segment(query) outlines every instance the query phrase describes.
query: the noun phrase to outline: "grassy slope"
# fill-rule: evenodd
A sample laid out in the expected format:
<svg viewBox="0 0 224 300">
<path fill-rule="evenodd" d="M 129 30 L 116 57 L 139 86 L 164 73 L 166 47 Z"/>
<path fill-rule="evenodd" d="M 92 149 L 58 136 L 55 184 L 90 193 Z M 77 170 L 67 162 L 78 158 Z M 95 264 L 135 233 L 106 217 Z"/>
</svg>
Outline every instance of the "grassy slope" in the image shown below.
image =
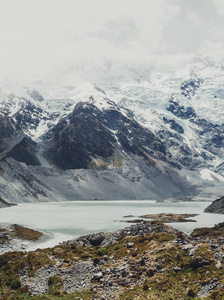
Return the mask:
<svg viewBox="0 0 224 300">
<path fill-rule="evenodd" d="M 86 290 L 68 295 L 63 289 L 63 283 L 60 277 L 54 276 L 48 279 L 49 290 L 44 296 L 32 296 L 29 292 L 26 287 L 21 287 L 19 273 L 25 266 L 30 277 L 43 266 L 55 264 L 57 259 L 63 259 L 65 269 L 81 260 L 88 261 L 106 254 L 118 262 L 125 257 L 134 266 L 132 271 L 135 277 L 135 285 L 132 289 L 130 286 L 122 287 L 120 294 L 116 296 L 116 299 L 197 299 L 196 296 L 202 286 L 210 282 L 212 279 L 217 278 L 221 284 L 224 284 L 224 269 L 217 270 L 214 254 L 210 247 L 211 243 L 218 243 L 217 238 L 224 235 L 224 225 L 215 228 L 215 229 L 206 231 L 206 236 L 210 238 L 210 242 L 204 240 L 199 240 L 197 246 L 195 255 L 191 256 L 177 243 L 172 243 L 176 238 L 184 240 L 184 236 L 176 236 L 162 232 L 153 234 L 149 234 L 145 236 L 129 237 L 122 238 L 112 245 L 108 245 L 102 248 L 99 246 L 81 246 L 76 242 L 47 249 L 34 251 L 29 253 L 17 252 L 7 253 L 0 256 L 0 299 L 80 299 L 99 299 L 97 292 L 92 289 Z M 162 263 L 162 271 L 156 272 L 149 266 L 146 267 L 139 264 L 140 257 L 149 258 L 151 265 L 157 262 Z M 206 299 L 224 299 L 224 290 L 220 287 L 214 289 Z M 199 267 L 196 261 L 196 257 L 206 258 L 209 264 Z M 194 231 L 193 235 L 199 237 L 205 235 L 205 229 Z M 134 243 L 134 247 L 127 250 L 126 243 Z M 116 280 L 115 275 L 111 273 L 112 279 Z M 109 261 L 105 268 L 111 266 Z M 176 266 L 180 269 L 175 270 Z"/>
</svg>

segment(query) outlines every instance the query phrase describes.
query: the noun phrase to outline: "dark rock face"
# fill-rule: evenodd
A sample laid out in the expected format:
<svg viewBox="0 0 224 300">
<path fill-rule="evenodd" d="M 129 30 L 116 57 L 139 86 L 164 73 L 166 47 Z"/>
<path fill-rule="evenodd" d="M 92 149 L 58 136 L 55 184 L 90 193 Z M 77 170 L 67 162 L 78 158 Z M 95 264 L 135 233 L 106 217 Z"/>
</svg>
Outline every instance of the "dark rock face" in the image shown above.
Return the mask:
<svg viewBox="0 0 224 300">
<path fill-rule="evenodd" d="M 210 123 L 204 119 L 196 118 L 197 119 L 191 121 L 197 125 L 199 129 L 198 132 L 200 137 L 203 137 L 204 141 L 204 149 L 209 151 L 214 154 L 218 154 L 220 150 L 220 148 L 224 147 L 224 125 L 215 125 L 211 123 Z"/>
<path fill-rule="evenodd" d="M 105 239 L 105 235 L 100 233 L 95 233 L 97 234 L 92 234 L 84 236 L 78 239 L 78 240 L 83 242 L 92 246 L 100 246 L 101 244 L 104 240 Z"/>
<path fill-rule="evenodd" d="M 112 155 L 114 151 L 113 143 L 115 143 L 115 139 L 109 129 L 103 124 L 103 120 L 99 110 L 95 106 L 91 105 L 78 104 L 72 114 L 68 116 L 68 118 L 61 121 L 52 129 L 50 133 L 52 136 L 49 147 L 47 151 L 47 156 L 54 164 L 62 169 L 70 169 L 87 168 L 91 162 L 91 157 L 95 157 L 99 156 L 103 158 L 106 158 Z"/>
<path fill-rule="evenodd" d="M 191 107 L 187 107 L 182 106 L 173 98 L 171 98 L 170 101 L 170 106 L 166 109 L 171 112 L 176 116 L 180 118 L 185 119 L 195 118 L 196 116 L 196 114 L 193 108 Z"/>
<path fill-rule="evenodd" d="M 17 135 L 20 133 L 21 133 L 20 127 L 16 124 L 12 118 L 4 115 L 0 114 L 0 152 L 2 152 L 6 150 L 10 147 L 11 140 Z"/>
<path fill-rule="evenodd" d="M 168 119 L 164 117 L 163 120 L 167 125 L 167 123 L 170 124 L 170 128 L 181 134 L 185 133 L 184 132 L 184 129 L 181 127 L 183 126 L 181 126 L 173 120 L 172 119 Z"/>
<path fill-rule="evenodd" d="M 36 150 L 36 147 L 37 143 L 33 142 L 30 138 L 24 137 L 18 144 L 14 146 L 12 150 L 8 152 L 6 157 L 10 157 L 20 162 L 23 162 L 27 164 L 28 165 L 40 165 L 40 161 L 38 159 L 35 154 Z"/>
<path fill-rule="evenodd" d="M 205 212 L 212 213 L 224 214 L 224 197 L 222 197 L 218 199 L 212 202 L 213 203 L 209 205 L 205 210 Z"/>
<path fill-rule="evenodd" d="M 107 110 L 103 115 L 107 125 L 111 130 L 117 130 L 117 136 L 118 140 L 124 149 L 133 153 L 142 155 L 144 151 L 144 147 L 148 147 L 149 151 L 153 155 L 154 151 L 158 151 L 166 155 L 166 151 L 165 147 L 160 140 L 155 137 L 153 133 L 139 125 L 134 119 L 126 117 L 116 110 Z"/>
<path fill-rule="evenodd" d="M 189 99 L 196 94 L 195 93 L 195 92 L 200 86 L 203 82 L 203 80 L 199 78 L 192 78 L 182 83 L 180 88 L 182 92 L 182 96 L 183 95 Z"/>
<path fill-rule="evenodd" d="M 17 122 L 17 123 L 21 128 L 26 129 L 27 129 L 27 127 L 31 129 L 35 129 L 38 125 L 40 121 L 40 116 L 43 112 L 44 111 L 40 108 L 36 106 L 29 101 L 28 100 L 24 99 L 25 100 L 24 103 L 22 103 L 20 110 L 17 111 L 13 116 Z"/>
<path fill-rule="evenodd" d="M 117 148 L 118 149 L 142 156 L 146 159 L 149 164 L 153 164 L 152 158 L 155 157 L 166 161 L 166 151 L 165 147 L 160 140 L 153 135 L 153 133 L 139 125 L 133 118 L 128 116 L 128 110 L 126 115 L 122 114 L 118 109 L 113 108 L 102 111 L 91 103 L 84 103 L 80 102 L 76 106 L 73 112 L 65 118 L 60 121 L 45 137 L 48 141 L 48 149 L 45 154 L 51 162 L 62 169 L 66 169 L 89 168 L 93 158 L 98 159 L 109 160 Z"/>
<path fill-rule="evenodd" d="M 179 104 L 178 100 L 171 98 L 169 108 L 168 106 L 167 110 L 173 113 L 177 118 L 181 119 L 185 119 L 189 120 L 193 131 L 197 135 L 201 145 L 204 151 L 196 152 L 195 153 L 183 142 L 182 135 L 184 132 L 183 128 L 172 119 L 163 118 L 163 122 L 170 124 L 170 128 L 175 131 L 170 131 L 166 129 L 160 131 L 158 135 L 165 144 L 168 149 L 171 147 L 177 150 L 181 154 L 177 160 L 181 163 L 180 164 L 187 167 L 191 170 L 195 170 L 198 166 L 211 159 L 211 155 L 218 155 L 220 152 L 220 148 L 224 148 L 224 125 L 213 124 L 206 120 L 199 117 L 196 113 L 192 107 L 185 107 Z M 220 166 L 220 169 L 223 170 L 223 166 Z"/>
<path fill-rule="evenodd" d="M 173 148 L 174 149 L 180 154 L 176 159 L 176 164 L 179 163 L 179 164 L 188 168 L 193 171 L 198 164 L 196 155 L 192 155 L 192 152 L 188 145 L 183 142 L 182 134 L 177 132 L 165 130 L 162 130 L 158 132 L 158 137 L 163 141 L 166 143 L 166 148 L 169 149 Z"/>
</svg>

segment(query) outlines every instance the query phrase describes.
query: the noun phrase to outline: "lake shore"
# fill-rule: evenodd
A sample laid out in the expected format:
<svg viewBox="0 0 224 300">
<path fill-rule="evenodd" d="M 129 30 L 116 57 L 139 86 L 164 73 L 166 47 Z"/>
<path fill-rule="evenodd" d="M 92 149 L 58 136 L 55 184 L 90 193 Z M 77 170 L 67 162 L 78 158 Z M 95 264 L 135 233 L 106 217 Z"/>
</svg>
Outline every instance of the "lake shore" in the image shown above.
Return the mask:
<svg viewBox="0 0 224 300">
<path fill-rule="evenodd" d="M 19 251 L 31 251 L 32 249 L 36 249 L 41 245 L 46 245 L 46 243 L 54 238 L 53 234 L 49 232 L 41 232 L 15 224 L 13 225 L 5 224 L 1 224 L 0 229 L 0 255 L 6 253 L 6 252 Z"/>
<path fill-rule="evenodd" d="M 124 222 L 128 220 L 132 222 L 140 216 L 151 215 L 165 214 L 170 216 L 169 221 L 171 226 L 184 232 L 190 234 L 196 227 L 211 227 L 224 221 L 223 215 L 203 213 L 206 206 L 207 208 L 207 203 L 201 202 L 159 203 L 152 201 L 92 201 L 76 202 L 54 203 L 46 203 L 20 204 L 16 206 L 0 210 L 0 226 L 4 224 L 12 224 L 16 223 L 28 228 L 44 233 L 42 239 L 34 243 L 21 240 L 10 249 L 26 251 L 46 248 L 55 246 L 62 242 L 74 239 L 78 237 L 97 232 L 109 232 L 119 230 L 127 226 Z M 197 216 L 191 218 L 195 222 L 175 222 L 174 216 L 186 215 L 198 214 Z M 124 216 L 129 216 L 129 218 L 124 218 Z"/>
</svg>

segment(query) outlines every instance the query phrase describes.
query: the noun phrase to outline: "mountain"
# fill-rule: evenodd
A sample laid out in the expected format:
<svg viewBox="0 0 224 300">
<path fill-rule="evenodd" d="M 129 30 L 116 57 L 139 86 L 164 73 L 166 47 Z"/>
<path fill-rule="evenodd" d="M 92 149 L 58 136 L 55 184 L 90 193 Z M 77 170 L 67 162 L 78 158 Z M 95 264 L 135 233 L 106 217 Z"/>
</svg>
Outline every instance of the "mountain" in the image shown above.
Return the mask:
<svg viewBox="0 0 224 300">
<path fill-rule="evenodd" d="M 0 194 L 10 202 L 85 199 L 154 199 L 163 200 L 168 198 L 185 199 L 196 197 L 204 199 L 223 195 L 224 167 L 224 158 L 223 147 L 224 127 L 223 123 L 224 99 L 223 85 L 224 79 L 224 65 L 222 61 L 211 57 L 197 58 L 183 70 L 165 74 L 147 70 L 143 67 L 136 69 L 130 66 L 120 66 L 115 61 L 97 67 L 91 64 L 71 65 L 52 73 L 38 81 L 24 85 L 9 85 L 1 88 L 0 98 L 1 166 L 5 170 L 0 177 Z M 7 182 L 15 182 L 10 186 Z"/>
<path fill-rule="evenodd" d="M 169 160 L 165 147 L 161 141 L 150 131 L 140 125 L 133 118 L 129 111 L 122 110 L 113 102 L 108 99 L 103 99 L 110 107 L 106 109 L 102 110 L 96 106 L 94 98 L 90 97 L 90 102 L 79 102 L 75 107 L 71 114 L 59 121 L 57 125 L 47 132 L 48 145 L 47 150 L 47 156 L 49 161 L 58 167 L 64 169 L 92 168 L 105 167 L 112 165 L 115 167 L 122 164 L 122 159 L 123 153 L 134 154 L 143 157 L 148 165 L 155 165 L 155 159 L 159 159 L 165 161 Z"/>
<path fill-rule="evenodd" d="M 224 197 L 222 197 L 212 202 L 205 210 L 205 212 L 212 213 L 224 214 Z"/>
<path fill-rule="evenodd" d="M 0 152 L 2 155 L 10 149 L 13 145 L 17 143 L 20 138 L 23 134 L 21 130 L 13 118 L 3 115 L 5 114 L 0 114 Z"/>
<path fill-rule="evenodd" d="M 28 165 L 41 165 L 40 161 L 39 160 L 36 156 L 36 147 L 37 143 L 33 141 L 29 138 L 27 137 L 25 137 L 17 144 L 7 153 L 6 157 L 10 157 L 13 158 L 18 161 L 26 163 Z"/>
</svg>

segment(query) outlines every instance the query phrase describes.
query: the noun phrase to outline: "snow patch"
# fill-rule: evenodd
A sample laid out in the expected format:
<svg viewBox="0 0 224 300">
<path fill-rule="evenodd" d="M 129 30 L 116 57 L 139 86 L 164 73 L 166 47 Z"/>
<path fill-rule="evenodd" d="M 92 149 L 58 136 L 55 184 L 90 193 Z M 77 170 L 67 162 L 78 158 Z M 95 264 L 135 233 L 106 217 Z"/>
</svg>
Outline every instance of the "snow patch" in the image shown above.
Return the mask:
<svg viewBox="0 0 224 300">
<path fill-rule="evenodd" d="M 200 169 L 200 175 L 203 180 L 212 181 L 216 180 L 214 179 L 224 182 L 224 177 L 210 170 L 206 169 L 202 169 L 201 171 Z"/>
</svg>

